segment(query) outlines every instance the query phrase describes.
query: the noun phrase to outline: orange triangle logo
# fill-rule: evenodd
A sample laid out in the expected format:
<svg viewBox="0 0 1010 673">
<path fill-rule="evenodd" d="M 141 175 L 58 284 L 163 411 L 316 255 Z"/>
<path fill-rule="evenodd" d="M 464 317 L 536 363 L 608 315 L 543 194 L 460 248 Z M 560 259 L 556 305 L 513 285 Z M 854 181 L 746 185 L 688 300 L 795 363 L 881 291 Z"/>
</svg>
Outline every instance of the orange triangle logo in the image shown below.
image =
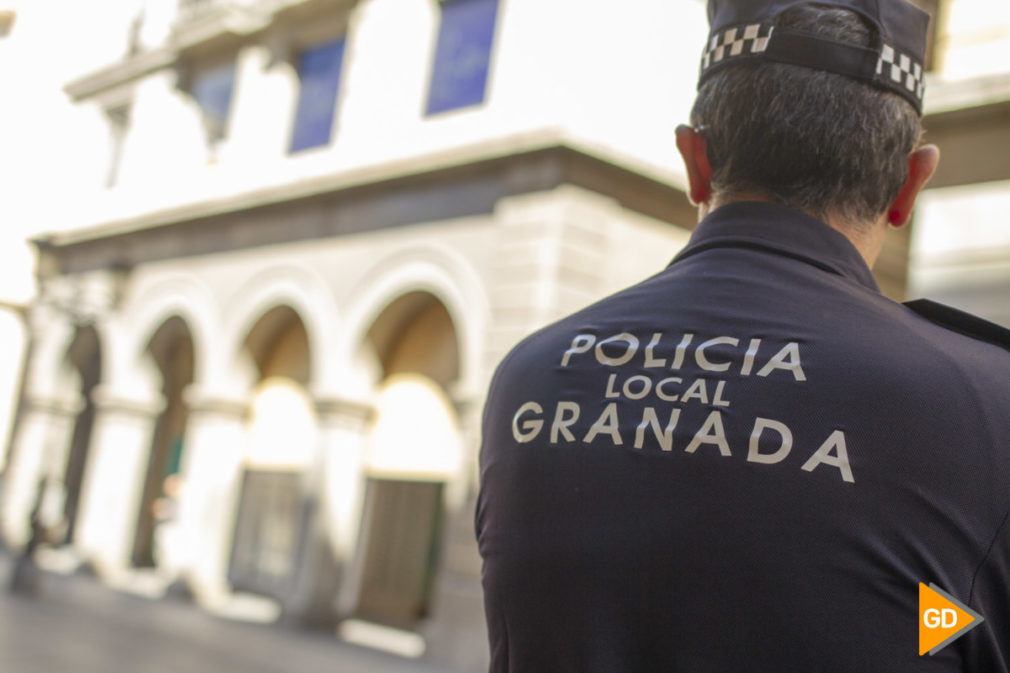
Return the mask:
<svg viewBox="0 0 1010 673">
<path fill-rule="evenodd" d="M 982 616 L 932 583 L 928 586 L 919 582 L 919 655 L 934 654 L 984 621 Z"/>
</svg>

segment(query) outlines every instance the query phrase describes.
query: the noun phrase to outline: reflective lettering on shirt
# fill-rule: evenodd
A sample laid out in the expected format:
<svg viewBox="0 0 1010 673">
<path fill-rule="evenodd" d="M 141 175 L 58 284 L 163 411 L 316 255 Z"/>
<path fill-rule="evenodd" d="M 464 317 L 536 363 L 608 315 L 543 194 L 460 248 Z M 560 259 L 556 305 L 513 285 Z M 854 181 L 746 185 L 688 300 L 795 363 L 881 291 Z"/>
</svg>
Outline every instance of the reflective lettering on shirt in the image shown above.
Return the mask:
<svg viewBox="0 0 1010 673">
<path fill-rule="evenodd" d="M 651 428 L 655 437 L 663 451 L 669 452 L 673 450 L 673 438 L 672 434 L 676 427 L 680 416 L 680 409 L 676 408 L 671 410 L 669 420 L 665 428 L 661 429 L 658 415 L 654 408 L 646 407 L 643 411 L 642 422 L 637 426 L 634 443 L 634 448 L 639 449 L 643 447 L 646 430 Z"/>
<path fill-rule="evenodd" d="M 604 396 L 607 399 L 614 399 L 620 397 L 620 393 L 615 386 L 618 376 L 617 374 L 611 374 L 608 378 Z"/>
<path fill-rule="evenodd" d="M 718 411 L 712 411 L 685 450 L 688 453 L 693 453 L 703 444 L 718 446 L 721 455 L 726 456 L 732 455 L 727 441 L 722 421 L 722 414 Z"/>
<path fill-rule="evenodd" d="M 635 375 L 621 381 L 619 374 L 612 373 L 608 375 L 604 391 L 604 400 L 627 398 L 636 402 L 652 395 L 664 402 L 688 402 L 695 401 L 708 405 L 719 407 L 730 407 L 730 401 L 725 398 L 726 380 L 715 381 L 715 390 L 710 401 L 709 388 L 710 381 L 706 379 L 694 379 L 681 397 L 675 386 L 683 384 L 682 377 L 669 377 L 656 381 L 646 375 Z"/>
<path fill-rule="evenodd" d="M 665 367 L 667 362 L 666 358 L 656 358 L 653 353 L 655 346 L 659 343 L 663 336 L 663 333 L 654 333 L 651 340 L 645 349 L 645 368 L 658 368 Z"/>
<path fill-rule="evenodd" d="M 577 354 L 584 353 L 591 349 L 595 341 L 595 337 L 588 334 L 580 334 L 574 338 L 569 348 L 563 355 L 561 362 L 561 367 L 567 367 L 572 356 Z"/>
<path fill-rule="evenodd" d="M 689 334 L 684 334 L 681 341 L 676 348 L 674 360 L 671 369 L 678 370 L 681 368 L 685 357 L 686 350 L 694 338 L 694 334 L 687 333 Z"/>
<path fill-rule="evenodd" d="M 676 402 L 679 398 L 679 394 L 670 394 L 666 389 L 666 385 L 677 384 L 682 384 L 683 380 L 679 377 L 668 377 L 658 382 L 655 387 L 656 395 L 660 400 L 671 402 Z"/>
<path fill-rule="evenodd" d="M 565 368 L 572 366 L 580 356 L 590 353 L 597 364 L 607 367 L 621 367 L 630 363 L 641 369 L 662 369 L 669 363 L 669 370 L 682 370 L 690 357 L 695 368 L 703 372 L 724 373 L 736 373 L 742 376 L 751 376 L 759 363 L 763 338 L 750 338 L 744 350 L 742 346 L 743 340 L 732 336 L 718 336 L 702 341 L 692 350 L 696 334 L 684 333 L 672 348 L 673 338 L 661 332 L 652 332 L 643 348 L 644 338 L 625 331 L 600 340 L 590 333 L 577 334 L 562 355 L 560 365 Z M 795 381 L 806 381 L 806 375 L 802 365 L 799 343 L 792 341 L 785 344 L 758 369 L 757 376 L 765 378 L 777 371 L 789 372 Z M 712 350 L 722 346 L 718 358 Z"/>
<path fill-rule="evenodd" d="M 797 381 L 805 381 L 806 377 L 801 365 L 798 344 L 794 342 L 790 342 L 777 353 L 757 374 L 760 377 L 766 377 L 773 371 L 777 369 L 783 369 L 791 372 Z"/>
<path fill-rule="evenodd" d="M 582 442 L 589 444 L 600 434 L 608 434 L 615 446 L 624 444 L 620 434 L 616 403 L 610 403 L 606 407 L 584 438 Z"/>
<path fill-rule="evenodd" d="M 726 381 L 722 380 L 718 380 L 712 402 L 713 406 L 726 407 L 730 407 L 730 402 L 724 399 L 723 398 L 723 392 L 725 387 Z"/>
<path fill-rule="evenodd" d="M 829 436 L 821 446 L 801 468 L 806 471 L 811 472 L 818 466 L 822 464 L 830 465 L 838 468 L 844 481 L 854 484 L 854 479 L 849 461 L 844 434 L 841 430 L 836 430 Z M 834 448 L 835 453 L 831 454 Z"/>
<path fill-rule="evenodd" d="M 741 375 L 748 376 L 751 374 L 756 356 L 761 344 L 761 339 L 757 338 L 753 338 L 750 342 L 745 354 L 743 365 L 741 369 Z"/>
<path fill-rule="evenodd" d="M 695 360 L 700 368 L 707 371 L 720 372 L 726 371 L 730 368 L 731 362 L 715 363 L 711 362 L 708 358 L 705 351 L 709 348 L 716 345 L 723 344 L 729 345 L 735 347 L 739 345 L 739 339 L 728 337 L 718 337 L 709 340 L 699 345 L 695 352 Z"/>
<path fill-rule="evenodd" d="M 630 333 L 624 332 L 600 342 L 596 345 L 595 351 L 597 360 L 602 364 L 613 366 L 620 366 L 625 364 L 631 360 L 637 352 L 639 345 L 639 339 Z M 606 355 L 604 349 L 605 345 L 623 342 L 626 344 L 625 352 L 621 355 L 615 358 Z"/>
<path fill-rule="evenodd" d="M 513 417 L 512 426 L 513 436 L 518 443 L 526 443 L 535 439 L 540 432 L 543 426 L 543 420 L 538 418 L 531 419 L 522 421 L 522 426 L 520 429 L 520 419 L 525 413 L 532 412 L 539 415 L 543 415 L 543 409 L 538 403 L 531 401 L 522 405 Z"/>
<path fill-rule="evenodd" d="M 632 400 L 638 400 L 644 398 L 651 392 L 652 386 L 652 381 L 648 376 L 637 375 L 626 380 L 622 388 L 622 391 L 625 397 Z"/>
<path fill-rule="evenodd" d="M 786 425 L 777 421 L 758 417 L 755 423 L 750 439 L 747 461 L 764 464 L 775 464 L 780 462 L 788 456 L 791 450 L 793 441 L 792 433 Z M 762 434 L 766 430 L 770 430 L 779 434 L 779 447 L 775 452 L 768 454 L 760 452 L 760 441 Z"/>
<path fill-rule="evenodd" d="M 706 381 L 703 379 L 696 379 L 681 397 L 681 402 L 687 402 L 695 398 L 703 404 L 708 404 L 709 402 Z"/>
<path fill-rule="evenodd" d="M 751 427 L 748 440 L 747 462 L 766 465 L 783 464 L 795 448 L 794 434 L 784 422 L 757 416 Z M 671 406 L 664 426 L 661 417 L 665 412 L 662 407 L 645 406 L 624 425 L 623 432 L 634 432 L 633 449 L 641 450 L 652 444 L 665 453 L 673 452 L 674 434 L 681 421 L 681 408 Z M 811 472 L 823 465 L 836 467 L 843 482 L 854 483 L 844 431 L 835 429 L 802 466 L 802 471 Z M 576 442 L 576 426 L 582 414 L 581 404 L 571 401 L 556 402 L 548 438 L 550 446 L 566 446 Z M 684 450 L 688 454 L 694 454 L 703 446 L 715 446 L 723 457 L 732 456 L 721 412 L 717 410 L 709 413 Z M 518 444 L 527 444 L 537 439 L 544 431 L 544 410 L 538 402 L 530 401 L 521 405 L 512 419 L 512 434 Z M 606 405 L 582 439 L 582 443 L 591 444 L 601 436 L 608 438 L 615 448 L 624 444 L 617 403 L 612 402 Z M 691 431 L 685 430 L 682 434 L 686 436 Z"/>
<path fill-rule="evenodd" d="M 581 408 L 577 403 L 562 401 L 557 404 L 553 422 L 551 428 L 551 442 L 557 444 L 559 433 L 565 437 L 566 441 L 570 442 L 574 442 L 576 438 L 568 428 L 577 421 L 580 415 Z"/>
</svg>

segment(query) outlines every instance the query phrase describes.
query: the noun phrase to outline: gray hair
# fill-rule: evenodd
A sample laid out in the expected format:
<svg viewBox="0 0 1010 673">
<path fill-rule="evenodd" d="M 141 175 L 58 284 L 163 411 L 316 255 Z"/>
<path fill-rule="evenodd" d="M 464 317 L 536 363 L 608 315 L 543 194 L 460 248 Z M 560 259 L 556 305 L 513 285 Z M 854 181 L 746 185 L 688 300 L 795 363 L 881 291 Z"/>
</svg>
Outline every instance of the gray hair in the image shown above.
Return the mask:
<svg viewBox="0 0 1010 673">
<path fill-rule="evenodd" d="M 908 174 L 907 156 L 918 146 L 922 133 L 920 121 L 912 105 L 895 94 L 841 75 L 792 65 L 764 61 L 733 64 L 712 75 L 699 90 L 691 116 L 692 125 L 702 129 L 713 171 L 713 188 L 720 198 L 731 199 L 747 193 L 758 193 L 774 201 L 823 219 L 833 213 L 859 222 L 871 222 L 881 216 L 896 197 Z M 852 11 L 811 4 L 792 7 L 781 14 L 777 24 L 831 39 L 871 47 L 875 38 L 873 25 Z"/>
</svg>

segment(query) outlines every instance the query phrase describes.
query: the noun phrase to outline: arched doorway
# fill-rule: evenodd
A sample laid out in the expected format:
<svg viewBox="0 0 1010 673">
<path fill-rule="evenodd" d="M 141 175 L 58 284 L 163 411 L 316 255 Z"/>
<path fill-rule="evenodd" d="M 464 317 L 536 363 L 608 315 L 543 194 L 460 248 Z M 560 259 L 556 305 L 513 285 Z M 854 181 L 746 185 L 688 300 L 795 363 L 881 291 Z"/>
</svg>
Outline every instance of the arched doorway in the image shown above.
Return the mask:
<svg viewBox="0 0 1010 673">
<path fill-rule="evenodd" d="M 249 423 L 249 443 L 244 454 L 240 498 L 228 575 L 233 589 L 269 596 L 283 601 L 294 589 L 307 530 L 309 512 L 304 480 L 314 458 L 316 425 L 314 408 L 308 389 L 311 373 L 310 345 L 305 326 L 296 312 L 287 306 L 279 306 L 265 313 L 248 333 L 242 348 L 255 365 L 258 381 L 253 389 Z"/>
<path fill-rule="evenodd" d="M 77 326 L 66 356 L 65 365 L 73 374 L 77 382 L 81 407 L 75 418 L 63 477 L 64 493 L 64 504 L 63 511 L 66 528 L 64 543 L 73 542 L 76 528 L 83 483 L 91 442 L 96 410 L 93 393 L 100 382 L 102 367 L 102 356 L 98 333 L 92 325 Z"/>
<path fill-rule="evenodd" d="M 135 567 L 153 567 L 159 561 L 156 530 L 174 519 L 176 508 L 187 418 L 187 409 L 184 399 L 184 391 L 192 383 L 194 374 L 194 347 L 190 331 L 184 320 L 176 316 L 169 319 L 160 326 L 148 343 L 146 353 L 153 361 L 161 377 L 161 391 L 165 405 L 163 410 L 156 421 L 138 516 L 131 560 Z"/>
<path fill-rule="evenodd" d="M 356 616 L 364 619 L 402 628 L 413 628 L 428 614 L 441 550 L 446 485 L 460 466 L 461 442 L 456 413 L 448 393 L 459 377 L 459 348 L 455 327 L 446 307 L 429 292 L 413 292 L 399 298 L 386 308 L 368 331 L 366 349 L 375 360 L 372 370 L 378 372 L 375 421 L 371 430 L 365 469 L 367 481 L 360 542 L 361 574 Z"/>
</svg>

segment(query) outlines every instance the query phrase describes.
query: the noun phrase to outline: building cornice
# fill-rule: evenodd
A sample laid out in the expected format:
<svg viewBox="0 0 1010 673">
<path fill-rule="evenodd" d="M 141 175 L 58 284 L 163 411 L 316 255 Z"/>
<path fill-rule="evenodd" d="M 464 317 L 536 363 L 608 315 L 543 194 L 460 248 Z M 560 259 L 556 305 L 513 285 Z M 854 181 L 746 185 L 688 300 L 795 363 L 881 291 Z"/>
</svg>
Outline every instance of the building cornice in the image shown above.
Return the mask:
<svg viewBox="0 0 1010 673">
<path fill-rule="evenodd" d="M 151 73 L 174 65 L 178 58 L 178 51 L 172 48 L 166 47 L 159 49 L 141 52 L 93 73 L 68 83 L 63 90 L 76 102 L 93 97 L 120 86 L 131 83 Z"/>
<path fill-rule="evenodd" d="M 572 142 L 534 143 L 501 142 L 500 152 L 469 156 L 470 161 L 417 157 L 401 165 L 329 175 L 289 185 L 251 191 L 225 199 L 203 202 L 34 240 L 43 261 L 51 264 L 55 273 L 74 274 L 121 264 L 133 266 L 149 262 L 345 236 L 464 217 L 491 216 L 503 198 L 573 186 L 610 198 L 628 210 L 690 231 L 697 223 L 697 211 L 687 200 L 680 178 L 660 179 L 661 170 L 647 172 Z M 907 267 L 908 243 L 906 233 L 889 239 L 875 273 L 889 297 L 902 298 Z"/>
<path fill-rule="evenodd" d="M 519 158 L 566 151 L 609 166 L 628 180 L 636 180 L 654 189 L 684 193 L 684 178 L 680 175 L 637 160 L 626 155 L 569 138 L 557 130 L 548 128 L 417 155 L 397 160 L 264 184 L 249 184 L 244 190 L 125 217 L 84 224 L 63 232 L 41 235 L 34 241 L 43 245 L 66 246 L 97 239 L 104 239 L 158 227 L 221 215 L 310 199 L 371 186 L 389 185 L 430 176 L 447 176 L 476 167 L 506 163 Z M 680 222 L 680 212 L 666 218 L 647 209 L 643 213 L 671 222 Z M 598 185 L 596 190 L 607 195 L 608 185 Z M 635 210 L 642 210 L 631 203 L 624 204 Z M 535 191 L 515 185 L 519 191 Z"/>
<path fill-rule="evenodd" d="M 696 222 L 696 212 L 672 179 L 662 180 L 657 172 L 650 175 L 584 148 L 535 138 L 483 147 L 481 154 L 465 151 L 428 156 L 373 168 L 341 172 L 186 205 L 34 239 L 34 243 L 67 272 L 101 268 L 128 258 L 129 264 L 227 249 L 226 245 L 250 247 L 310 238 L 322 238 L 463 216 L 489 214 L 502 197 L 549 190 L 568 183 L 613 198 L 628 209 L 690 230 Z M 297 208 L 310 208 L 315 214 L 314 224 L 280 230 L 275 223 L 280 216 L 287 220 Z M 209 248 L 211 239 L 218 241 L 216 250 Z"/>
</svg>

